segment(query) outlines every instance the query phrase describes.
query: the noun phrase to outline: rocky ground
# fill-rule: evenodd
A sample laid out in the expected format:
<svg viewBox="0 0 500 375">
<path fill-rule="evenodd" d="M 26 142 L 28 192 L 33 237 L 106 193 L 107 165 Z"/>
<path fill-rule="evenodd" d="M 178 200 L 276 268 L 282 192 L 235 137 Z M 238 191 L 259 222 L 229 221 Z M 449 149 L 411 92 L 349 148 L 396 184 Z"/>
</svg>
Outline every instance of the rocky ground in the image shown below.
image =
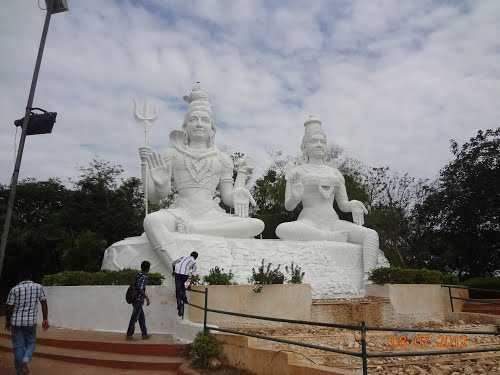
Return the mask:
<svg viewBox="0 0 500 375">
<path fill-rule="evenodd" d="M 378 358 L 369 359 L 369 374 L 419 375 L 427 374 L 434 375 L 485 374 L 489 375 L 500 374 L 500 352 L 488 352 L 484 353 L 456 354 L 433 356 L 421 356 Z M 367 344 L 368 352 L 405 352 L 451 350 L 465 348 L 492 347 L 500 348 L 500 335 L 459 335 L 430 333 L 397 333 L 368 331 Z M 240 327 L 240 329 L 251 333 L 326 346 L 354 352 L 360 352 L 359 334 L 352 331 L 329 328 L 297 326 L 271 328 L 267 327 Z M 292 353 L 295 360 L 302 363 L 315 364 L 341 369 L 347 372 L 358 373 L 361 366 L 361 361 L 355 357 L 296 346 L 259 340 L 259 345 Z M 455 324 L 451 323 L 428 323 L 415 325 L 416 328 L 425 328 L 476 331 L 495 331 L 497 327 L 485 324 L 460 322 Z"/>
</svg>

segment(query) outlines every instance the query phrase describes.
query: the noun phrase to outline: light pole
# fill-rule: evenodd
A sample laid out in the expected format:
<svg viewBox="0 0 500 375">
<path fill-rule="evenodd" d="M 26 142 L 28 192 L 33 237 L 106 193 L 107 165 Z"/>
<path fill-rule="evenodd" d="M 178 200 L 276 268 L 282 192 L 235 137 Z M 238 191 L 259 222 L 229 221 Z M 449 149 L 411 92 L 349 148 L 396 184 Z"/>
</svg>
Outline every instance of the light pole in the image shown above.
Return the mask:
<svg viewBox="0 0 500 375">
<path fill-rule="evenodd" d="M 6 248 L 12 215 L 19 173 L 28 127 L 29 121 L 31 117 L 32 106 L 40 67 L 47 34 L 52 14 L 68 11 L 67 0 L 46 0 L 46 15 L 41 38 L 30 90 L 22 126 L 22 130 L 14 169 L 11 180 L 9 197 L 0 245 L 0 278 L 2 274 Z"/>
</svg>

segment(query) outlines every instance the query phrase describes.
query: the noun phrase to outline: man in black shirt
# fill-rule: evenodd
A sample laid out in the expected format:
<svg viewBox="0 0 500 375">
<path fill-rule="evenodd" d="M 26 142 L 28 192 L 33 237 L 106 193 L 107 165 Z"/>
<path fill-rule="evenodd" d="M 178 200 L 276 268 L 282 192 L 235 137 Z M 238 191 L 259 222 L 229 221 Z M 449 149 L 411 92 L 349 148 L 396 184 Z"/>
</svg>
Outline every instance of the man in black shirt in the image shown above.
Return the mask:
<svg viewBox="0 0 500 375">
<path fill-rule="evenodd" d="M 150 263 L 147 261 L 143 261 L 141 264 L 141 271 L 136 275 L 135 282 L 135 293 L 133 303 L 133 309 L 128 328 L 127 333 L 127 339 L 132 341 L 133 337 L 136 323 L 138 320 L 141 331 L 143 339 L 149 339 L 150 337 L 147 332 L 144 313 L 143 308 L 144 300 L 146 300 L 147 305 L 150 306 L 150 301 L 148 296 L 146 293 L 146 286 L 148 282 L 148 277 L 147 275 L 150 269 Z"/>
</svg>

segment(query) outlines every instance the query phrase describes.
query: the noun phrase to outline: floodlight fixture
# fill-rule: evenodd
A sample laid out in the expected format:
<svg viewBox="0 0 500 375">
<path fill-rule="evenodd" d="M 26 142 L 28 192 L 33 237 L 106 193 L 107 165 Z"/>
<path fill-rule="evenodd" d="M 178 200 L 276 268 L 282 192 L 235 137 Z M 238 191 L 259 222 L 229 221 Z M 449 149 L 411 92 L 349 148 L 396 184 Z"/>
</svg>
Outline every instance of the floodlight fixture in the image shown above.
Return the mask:
<svg viewBox="0 0 500 375">
<path fill-rule="evenodd" d="M 51 133 L 53 127 L 56 120 L 57 112 L 48 112 L 40 108 L 32 108 L 28 116 L 28 121 L 26 131 L 26 136 L 32 135 L 47 134 Z M 24 122 L 25 117 L 14 121 L 14 125 L 17 127 L 22 127 Z M 43 113 L 33 113 L 34 109 Z"/>
<path fill-rule="evenodd" d="M 46 6 L 47 12 L 49 12 L 52 14 L 68 11 L 68 5 L 67 0 L 46 0 Z"/>
</svg>

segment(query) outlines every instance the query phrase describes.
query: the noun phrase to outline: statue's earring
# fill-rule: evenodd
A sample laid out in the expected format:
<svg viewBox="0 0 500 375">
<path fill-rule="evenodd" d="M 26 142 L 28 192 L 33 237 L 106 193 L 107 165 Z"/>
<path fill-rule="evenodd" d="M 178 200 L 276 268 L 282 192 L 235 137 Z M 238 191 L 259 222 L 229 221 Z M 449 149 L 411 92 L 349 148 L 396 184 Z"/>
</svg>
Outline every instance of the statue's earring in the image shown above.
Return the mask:
<svg viewBox="0 0 500 375">
<path fill-rule="evenodd" d="M 184 145 L 188 145 L 189 141 L 187 132 L 184 130 L 183 129 L 184 136 L 183 141 Z"/>
<path fill-rule="evenodd" d="M 305 163 L 308 163 L 309 162 L 309 158 L 307 153 L 305 149 L 302 154 L 302 158 Z"/>
</svg>

